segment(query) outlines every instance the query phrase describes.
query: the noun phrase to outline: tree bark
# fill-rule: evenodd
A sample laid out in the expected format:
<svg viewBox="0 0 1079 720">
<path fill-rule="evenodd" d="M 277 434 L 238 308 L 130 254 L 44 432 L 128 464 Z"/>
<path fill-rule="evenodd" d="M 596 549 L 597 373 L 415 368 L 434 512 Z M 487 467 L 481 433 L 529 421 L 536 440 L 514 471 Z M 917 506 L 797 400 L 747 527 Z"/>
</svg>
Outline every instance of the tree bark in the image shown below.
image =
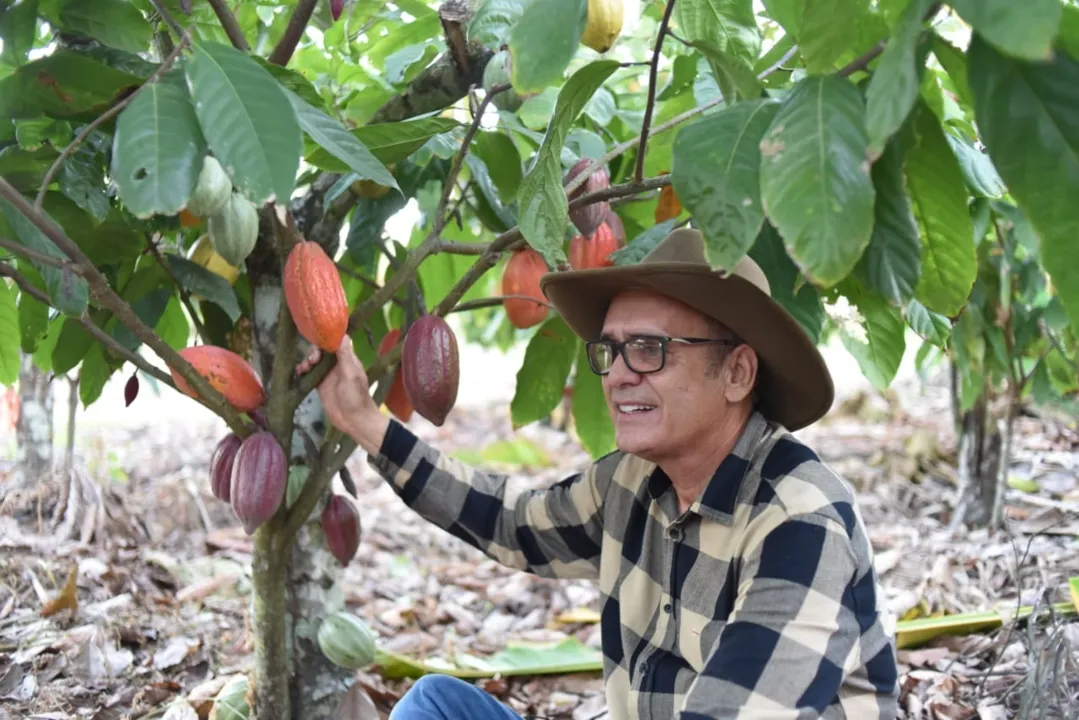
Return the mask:
<svg viewBox="0 0 1079 720">
<path fill-rule="evenodd" d="M 32 355 L 23 353 L 21 357 L 19 380 L 19 404 L 20 409 L 16 426 L 17 451 L 14 489 L 27 490 L 37 486 L 42 477 L 51 472 L 53 461 L 54 424 L 53 419 L 53 394 L 49 374 L 41 371 L 33 362 Z"/>
<path fill-rule="evenodd" d="M 994 512 L 999 506 L 998 495 L 1003 492 L 999 481 L 1001 469 L 1003 439 L 1000 424 L 992 411 L 991 388 L 986 384 L 972 407 L 963 413 L 960 409 L 958 387 L 953 386 L 953 408 L 959 418 L 958 434 L 959 440 L 958 452 L 959 482 L 956 508 L 950 525 L 953 530 L 965 524 L 983 528 L 993 520 Z"/>
</svg>

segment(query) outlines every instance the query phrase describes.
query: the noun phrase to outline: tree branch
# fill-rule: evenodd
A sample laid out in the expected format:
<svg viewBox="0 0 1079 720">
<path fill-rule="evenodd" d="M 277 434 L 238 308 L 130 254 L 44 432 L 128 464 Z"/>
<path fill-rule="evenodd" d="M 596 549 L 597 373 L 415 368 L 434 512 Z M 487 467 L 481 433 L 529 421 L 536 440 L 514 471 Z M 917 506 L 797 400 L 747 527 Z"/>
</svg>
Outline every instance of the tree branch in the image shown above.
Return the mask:
<svg viewBox="0 0 1079 720">
<path fill-rule="evenodd" d="M 840 77 L 846 77 L 860 70 L 865 70 L 872 61 L 882 53 L 887 44 L 885 40 L 881 40 L 868 51 L 861 56 L 852 61 L 835 73 Z"/>
<path fill-rule="evenodd" d="M 505 300 L 510 299 L 516 299 L 535 303 L 535 304 L 554 309 L 552 304 L 532 296 L 511 294 L 512 295 L 496 296 L 486 297 L 460 303 L 450 309 L 447 313 L 464 312 L 502 305 Z"/>
<path fill-rule="evenodd" d="M 0 176 L 0 195 L 7 200 L 66 255 L 82 267 L 90 288 L 91 299 L 112 312 L 123 325 L 133 332 L 136 337 L 155 351 L 169 367 L 174 368 L 198 396 L 198 400 L 225 420 L 233 430 L 242 435 L 246 435 L 248 431 L 241 416 L 228 402 L 225 397 L 136 315 L 131 307 L 112 289 L 107 280 L 73 240 L 68 237 L 58 225 L 49 221 L 5 179 Z"/>
<path fill-rule="evenodd" d="M 633 180 L 640 183 L 643 178 L 644 165 L 650 124 L 654 110 L 659 59 L 670 19 L 676 0 L 667 0 L 665 10 L 658 30 L 649 72 L 649 83 L 647 100 L 640 135 L 639 147 Z"/>
<path fill-rule="evenodd" d="M 236 19 L 224 0 L 207 0 L 214 11 L 218 19 L 234 47 L 243 51 L 248 51 L 250 48 Z"/>
<path fill-rule="evenodd" d="M 197 333 L 204 343 L 208 342 L 208 335 L 204 326 L 191 302 L 189 291 L 185 288 L 176 276 L 156 245 L 152 237 L 147 235 L 147 245 L 157 261 L 165 271 L 179 292 L 182 303 L 188 311 L 196 328 Z"/>
<path fill-rule="evenodd" d="M 268 58 L 269 62 L 283 67 L 287 65 L 306 29 L 312 15 L 319 0 L 298 0 L 285 31 L 280 40 Z"/>
<path fill-rule="evenodd" d="M 84 269 L 67 258 L 59 258 L 39 252 L 17 242 L 0 237 L 0 248 L 8 249 L 14 253 L 34 262 L 52 266 L 82 276 L 86 275 Z"/>
<path fill-rule="evenodd" d="M 185 32 L 180 24 L 163 3 L 159 0 L 149 0 L 157 12 L 171 29 L 181 38 L 184 36 Z"/>
</svg>

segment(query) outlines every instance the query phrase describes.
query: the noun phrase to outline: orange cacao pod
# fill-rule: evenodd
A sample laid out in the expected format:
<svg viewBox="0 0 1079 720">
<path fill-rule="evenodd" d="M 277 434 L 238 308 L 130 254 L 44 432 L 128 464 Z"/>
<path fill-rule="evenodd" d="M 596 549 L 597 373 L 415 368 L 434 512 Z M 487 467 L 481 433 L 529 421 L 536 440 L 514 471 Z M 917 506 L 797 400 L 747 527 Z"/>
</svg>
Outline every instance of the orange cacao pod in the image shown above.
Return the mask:
<svg viewBox="0 0 1079 720">
<path fill-rule="evenodd" d="M 349 315 L 346 295 L 337 269 L 333 261 L 317 242 L 301 241 L 295 245 L 290 252 L 284 268 L 282 283 L 287 304 L 298 331 L 305 339 L 325 351 L 333 352 L 337 351 L 347 331 Z"/>
<path fill-rule="evenodd" d="M 613 232 L 607 222 L 602 222 L 590 239 L 580 235 L 575 236 L 571 239 L 569 251 L 569 262 L 574 269 L 580 270 L 610 266 L 614 264 L 609 258 L 610 254 L 619 248 Z"/>
<path fill-rule="evenodd" d="M 533 297 L 541 302 L 535 302 L 521 298 L 507 298 L 503 300 L 503 306 L 511 324 L 518 329 L 525 329 L 538 324 L 547 318 L 548 310 L 545 297 L 540 287 L 540 279 L 547 271 L 547 266 L 541 254 L 534 249 L 526 246 L 522 249 L 515 251 L 507 263 L 502 276 L 502 295 L 517 295 Z"/>
<path fill-rule="evenodd" d="M 407 423 L 414 412 L 414 408 L 409 398 L 404 385 L 403 370 L 399 368 L 389 391 L 385 398 L 384 403 L 391 413 L 403 422 Z M 396 345 L 400 336 L 400 329 L 390 329 L 383 338 L 378 348 L 377 355 L 382 356 Z"/>
<path fill-rule="evenodd" d="M 265 400 L 265 392 L 263 384 L 252 366 L 242 357 L 229 349 L 212 345 L 197 345 L 180 350 L 178 354 L 189 362 L 199 374 L 207 380 L 209 384 L 219 391 L 233 407 L 242 412 L 250 412 L 262 406 Z M 170 368 L 171 375 L 178 390 L 191 397 L 198 398 L 197 394 L 179 374 L 175 369 Z"/>
<path fill-rule="evenodd" d="M 231 477 L 236 455 L 242 443 L 241 438 L 231 431 L 220 440 L 211 457 L 210 469 L 211 491 L 215 497 L 225 502 L 231 502 Z"/>
<path fill-rule="evenodd" d="M 360 542 L 360 518 L 357 510 L 351 501 L 339 494 L 333 494 L 321 513 L 321 524 L 328 548 L 342 567 L 347 566 L 356 553 Z"/>
<path fill-rule="evenodd" d="M 448 414 L 455 404 L 459 386 L 459 353 L 457 341 L 452 329 L 442 317 L 424 313 L 408 329 L 404 341 L 400 372 L 403 376 L 406 392 L 416 412 L 436 426 L 442 426 Z"/>
<path fill-rule="evenodd" d="M 250 535 L 276 513 L 284 499 L 287 486 L 287 461 L 284 451 L 272 433 L 264 430 L 252 434 L 243 440 L 235 456 L 230 484 L 230 502 L 235 514 L 242 524 L 245 532 Z"/>
<path fill-rule="evenodd" d="M 615 238 L 617 247 L 620 248 L 625 246 L 626 242 L 626 235 L 623 222 L 620 217 L 613 208 L 610 208 L 605 222 L 610 226 Z"/>
<path fill-rule="evenodd" d="M 609 202 L 602 201 L 569 211 L 570 219 L 580 234 L 587 237 L 592 235 L 596 229 L 607 217 L 610 210 Z M 606 169 L 601 167 L 594 172 L 575 190 L 567 196 L 567 200 L 571 202 L 578 197 L 609 187 L 609 175 Z M 571 168 L 565 180 L 566 185 L 592 164 L 593 160 L 586 158 L 581 158 Z"/>
</svg>

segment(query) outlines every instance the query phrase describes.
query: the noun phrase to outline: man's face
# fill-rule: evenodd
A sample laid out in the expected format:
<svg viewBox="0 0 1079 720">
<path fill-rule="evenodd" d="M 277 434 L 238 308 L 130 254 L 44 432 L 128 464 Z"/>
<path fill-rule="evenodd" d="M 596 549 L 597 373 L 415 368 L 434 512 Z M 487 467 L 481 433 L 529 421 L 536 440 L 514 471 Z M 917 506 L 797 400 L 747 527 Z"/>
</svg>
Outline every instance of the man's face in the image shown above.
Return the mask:
<svg viewBox="0 0 1079 720">
<path fill-rule="evenodd" d="M 629 368 L 621 354 L 616 356 L 610 371 L 602 380 L 605 396 L 615 429 L 618 449 L 655 462 L 681 454 L 703 441 L 726 411 L 727 401 L 724 396 L 725 372 L 714 368 L 717 346 L 709 344 L 691 345 L 670 342 L 667 346 L 664 368 L 657 372 L 640 374 Z M 716 337 L 704 316 L 677 301 L 657 294 L 634 291 L 618 295 L 611 303 L 604 322 L 603 339 L 622 341 L 642 335 L 694 338 Z"/>
</svg>

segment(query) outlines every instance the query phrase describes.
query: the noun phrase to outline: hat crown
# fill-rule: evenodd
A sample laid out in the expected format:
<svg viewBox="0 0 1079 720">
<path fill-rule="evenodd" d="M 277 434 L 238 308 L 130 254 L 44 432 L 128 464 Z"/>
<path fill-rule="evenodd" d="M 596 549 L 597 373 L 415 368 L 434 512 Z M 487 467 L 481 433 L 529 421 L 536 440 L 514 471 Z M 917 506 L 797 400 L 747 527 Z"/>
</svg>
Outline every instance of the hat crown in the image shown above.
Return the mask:
<svg viewBox="0 0 1079 720">
<path fill-rule="evenodd" d="M 680 228 L 670 233 L 642 258 L 640 264 L 667 263 L 682 263 L 707 266 L 720 277 L 735 275 L 744 279 L 757 287 L 771 297 L 770 284 L 760 266 L 746 254 L 736 263 L 733 271 L 712 268 L 707 259 L 703 237 L 700 231 L 692 228 Z"/>
</svg>

